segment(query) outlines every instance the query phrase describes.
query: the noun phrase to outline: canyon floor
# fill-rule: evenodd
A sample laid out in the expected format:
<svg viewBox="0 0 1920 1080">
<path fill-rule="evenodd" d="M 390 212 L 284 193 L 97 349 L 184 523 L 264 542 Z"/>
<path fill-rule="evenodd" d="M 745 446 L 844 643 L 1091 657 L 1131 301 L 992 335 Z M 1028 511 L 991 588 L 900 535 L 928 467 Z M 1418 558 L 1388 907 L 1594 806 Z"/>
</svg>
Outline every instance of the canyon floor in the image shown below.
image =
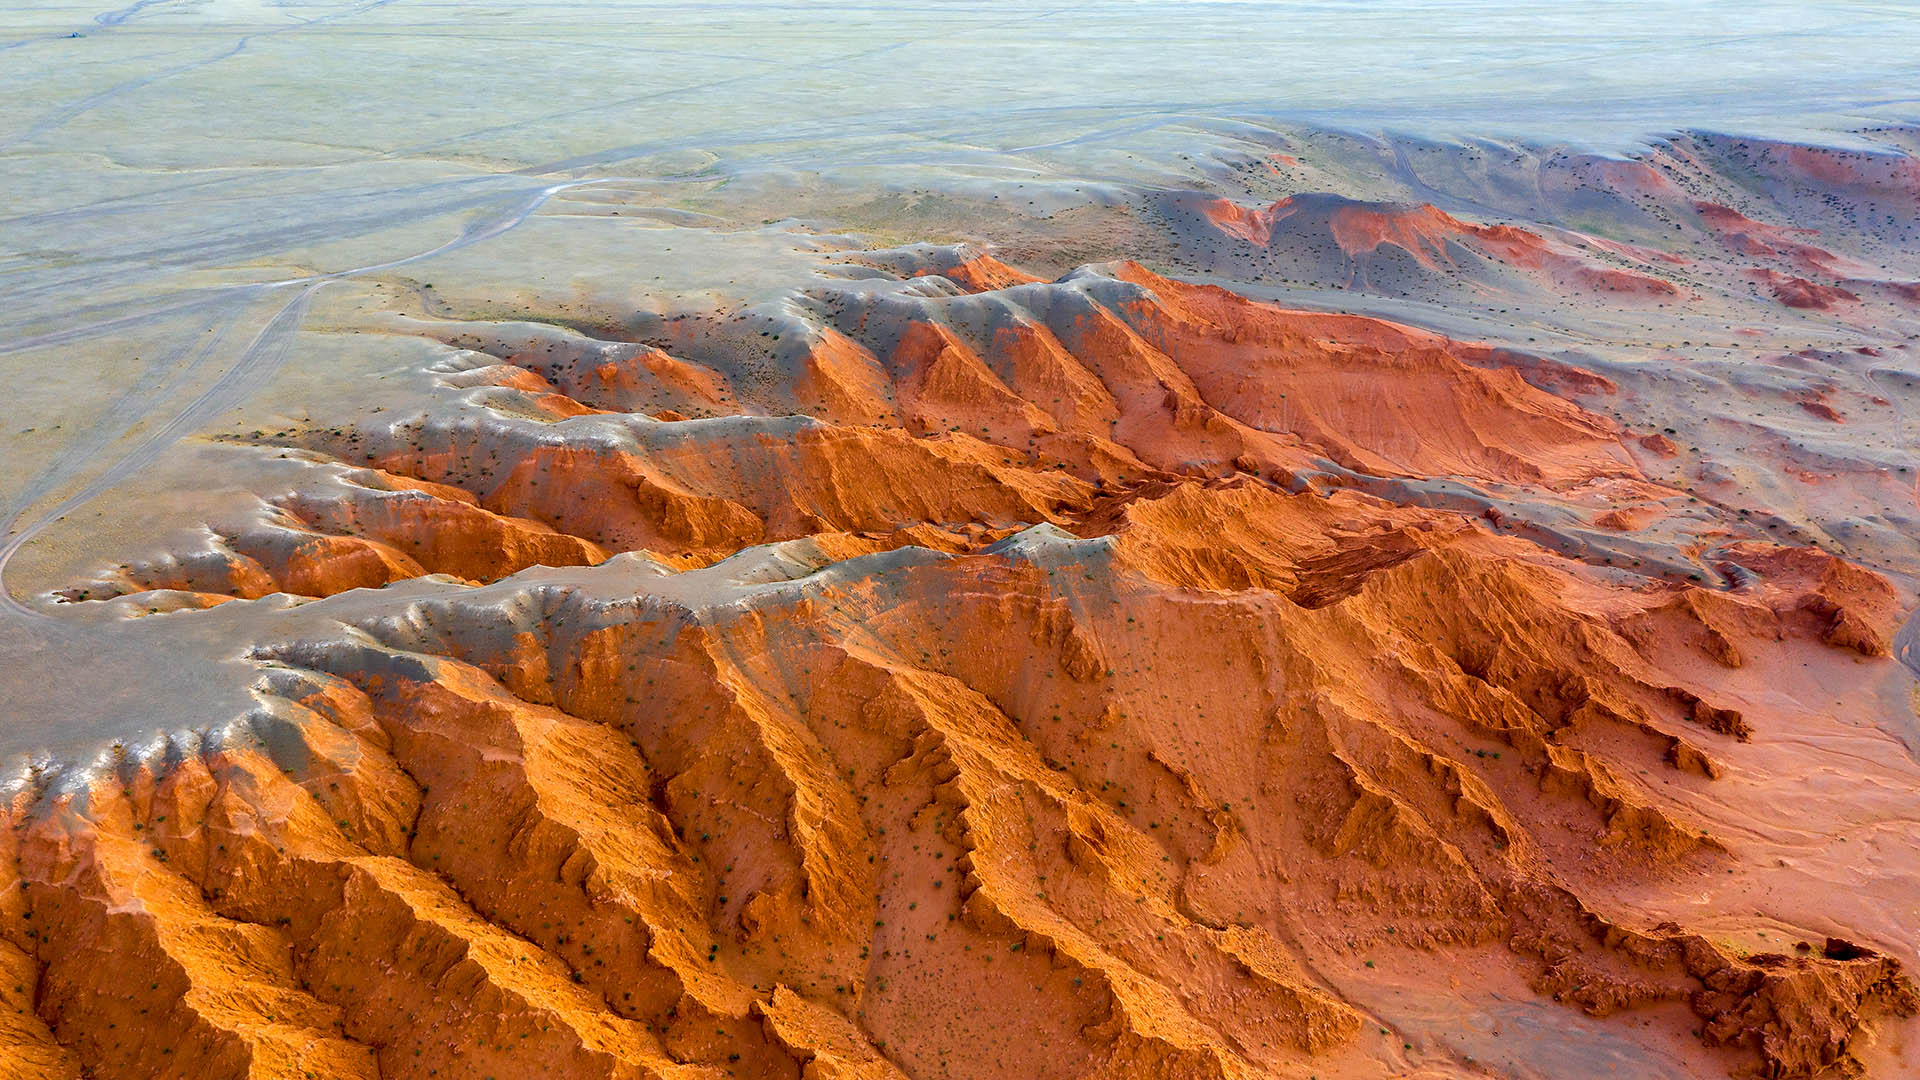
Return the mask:
<svg viewBox="0 0 1920 1080">
<path fill-rule="evenodd" d="M 1500 19 L 1516 50 L 1471 79 L 1443 73 L 1477 30 L 1446 11 L 1393 45 L 1410 75 L 1390 93 L 1353 73 L 1382 23 L 1303 13 L 1291 32 L 1326 45 L 1288 70 L 1217 52 L 1267 5 L 1088 6 L 1077 20 L 1015 6 L 698 13 L 649 38 L 586 6 L 434 12 L 404 4 L 141 3 L 109 12 L 0 15 L 9 104 L 0 331 L 0 925 L 0 1076 L 28 1078 L 1277 1078 L 1904 1077 L 1920 1073 L 1920 532 L 1913 411 L 1920 406 L 1920 134 L 1885 96 L 1917 55 L 1866 6 L 1780 7 L 1774 39 L 1688 29 L 1664 53 L 1606 21 L 1570 38 L 1525 4 Z M 1153 39 L 1162 80 L 1236 64 L 1235 97 L 1177 102 L 1139 75 Z M 1786 91 L 1736 61 L 1772 49 L 1806 54 Z M 1545 102 L 1611 62 L 1614 87 L 1555 110 Z M 972 84 L 913 75 L 970 49 Z M 588 87 L 557 72 L 550 53 L 603 63 Z M 402 63 L 452 50 L 475 60 L 401 78 Z"/>
</svg>

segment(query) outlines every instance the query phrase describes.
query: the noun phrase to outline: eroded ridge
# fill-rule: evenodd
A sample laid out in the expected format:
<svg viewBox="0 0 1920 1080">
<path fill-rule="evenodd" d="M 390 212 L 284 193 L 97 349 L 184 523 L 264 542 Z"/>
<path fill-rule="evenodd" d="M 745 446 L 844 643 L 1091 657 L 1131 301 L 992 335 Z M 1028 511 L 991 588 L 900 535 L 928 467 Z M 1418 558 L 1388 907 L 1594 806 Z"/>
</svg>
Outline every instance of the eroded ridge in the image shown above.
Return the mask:
<svg viewBox="0 0 1920 1080">
<path fill-rule="evenodd" d="M 1884 579 L 1821 552 L 1738 539 L 1710 553 L 1728 590 L 1582 561 L 1476 515 L 1381 497 L 1394 480 L 1440 477 L 1561 497 L 1591 489 L 1658 502 L 1615 424 L 1528 383 L 1485 349 L 1379 321 L 1286 311 L 1121 264 L 1044 283 L 975 256 L 809 286 L 776 310 L 660 320 L 643 334 L 398 318 L 392 327 L 444 340 L 452 404 L 395 420 L 255 435 L 309 456 L 314 479 L 205 551 L 124 568 L 86 589 L 133 613 L 295 593 L 315 598 L 283 639 L 258 644 L 257 710 L 237 723 L 36 777 L 11 804 L 0 957 L 18 975 L 3 1050 L 37 1075 L 1063 1077 L 1481 1074 L 1463 1050 L 1402 1028 L 1383 979 L 1440 995 L 1449 969 L 1598 1018 L 1629 1013 L 1684 1062 L 1792 1078 L 1846 1073 L 1880 1022 L 1918 1004 L 1897 960 L 1839 938 L 1757 951 L 1649 907 L 1647 882 L 1673 894 L 1751 872 L 1738 822 L 1755 744 L 1817 718 L 1790 672 L 1886 659 L 1895 595 Z"/>
<path fill-rule="evenodd" d="M 1434 476 L 1653 504 L 1678 493 L 1646 482 L 1615 423 L 1529 384 L 1491 349 L 1378 320 L 1288 311 L 1213 288 L 1176 283 L 1128 262 L 1043 283 L 976 255 L 945 270 L 811 287 L 767 308 L 655 319 L 646 344 L 549 325 L 390 319 L 387 329 L 434 338 L 455 349 L 442 375 L 461 403 L 379 423 L 255 432 L 248 437 L 313 455 L 316 477 L 255 520 L 222 528 L 206 549 L 128 566 L 62 595 L 74 600 L 156 589 L 224 596 L 321 595 L 433 573 L 486 582 L 532 565 L 588 564 L 614 551 L 646 550 L 679 566 L 703 565 L 753 544 L 827 534 L 866 551 L 919 542 L 943 550 L 971 549 L 1041 520 L 1071 528 L 1142 484 L 1189 476 L 1255 476 L 1296 490 L 1310 482 L 1346 486 Z"/>
</svg>

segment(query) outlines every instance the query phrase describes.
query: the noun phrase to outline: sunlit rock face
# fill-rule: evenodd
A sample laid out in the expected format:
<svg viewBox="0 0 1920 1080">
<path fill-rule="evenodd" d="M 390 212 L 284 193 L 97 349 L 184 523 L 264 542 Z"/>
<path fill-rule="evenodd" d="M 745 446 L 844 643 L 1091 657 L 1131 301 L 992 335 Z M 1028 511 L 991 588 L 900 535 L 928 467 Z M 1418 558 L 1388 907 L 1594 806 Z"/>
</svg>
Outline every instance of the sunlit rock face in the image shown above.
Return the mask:
<svg viewBox="0 0 1920 1080">
<path fill-rule="evenodd" d="M 1915 357 L 1920 331 L 1920 136 L 1883 112 L 1908 51 L 1873 9 L 1755 9 L 1777 33 L 1730 47 L 1673 11 L 1673 56 L 1624 46 L 1607 91 L 1568 91 L 1593 56 L 1544 8 L 1319 13 L 1258 4 L 894 6 L 610 15 L 605 7 L 152 4 L 0 18 L 26 124 L 0 133 L 0 171 L 14 181 L 0 363 L 19 404 L 0 431 L 0 1074 L 9 1077 L 1125 1078 L 1906 1077 L 1920 1070 L 1916 664 Z M 1243 42 L 1279 27 L 1313 44 L 1284 66 Z M 1434 75 L 1491 34 L 1513 44 L 1466 77 Z M 1791 87 L 1754 73 L 1785 41 L 1807 54 Z M 1071 19 L 1118 37 L 1032 51 Z M 1613 15 L 1594 15 L 1592 41 L 1635 41 Z M 1405 81 L 1383 87 L 1381 48 L 1404 50 Z M 970 78 L 928 78 L 964 52 Z"/>
<path fill-rule="evenodd" d="M 1582 537 L 1647 532 L 1685 496 L 1640 468 L 1648 437 L 1531 383 L 1495 350 L 1372 318 L 1290 310 L 1118 261 L 1045 282 L 980 253 L 922 248 L 862 255 L 873 275 L 800 289 L 767 311 L 671 314 L 640 335 L 394 314 L 382 326 L 442 344 L 442 400 L 421 411 L 234 436 L 301 465 L 297 483 L 206 546 L 128 561 L 56 599 L 150 625 L 312 596 L 249 648 L 257 707 L 227 727 L 36 775 L 13 801 L 6 936 L 24 973 L 17 1053 L 50 1073 L 419 1075 L 481 1073 L 790 1075 L 826 1067 L 883 1075 L 1361 1075 L 1443 1045 L 1370 1004 L 1376 997 L 1482 1002 L 1489 982 L 1591 1017 L 1639 1017 L 1621 1044 L 1681 1061 L 1806 1077 L 1859 1064 L 1854 1050 L 1917 1004 L 1899 959 L 1839 937 L 1751 948 L 1774 922 L 1708 917 L 1673 898 L 1698 889 L 1806 890 L 1761 851 L 1778 788 L 1746 780 L 1791 742 L 1871 724 L 1871 706 L 1809 712 L 1834 679 L 1887 673 L 1899 597 L 1886 577 L 1818 549 L 1729 534 L 1713 551 L 1714 588 Z M 1584 523 L 1529 536 L 1504 517 L 1406 499 L 1406 485 L 1437 477 L 1523 493 Z M 129 987 L 107 957 L 135 955 L 163 978 Z M 1875 764 L 1881 783 L 1910 783 L 1910 764 Z"/>
</svg>

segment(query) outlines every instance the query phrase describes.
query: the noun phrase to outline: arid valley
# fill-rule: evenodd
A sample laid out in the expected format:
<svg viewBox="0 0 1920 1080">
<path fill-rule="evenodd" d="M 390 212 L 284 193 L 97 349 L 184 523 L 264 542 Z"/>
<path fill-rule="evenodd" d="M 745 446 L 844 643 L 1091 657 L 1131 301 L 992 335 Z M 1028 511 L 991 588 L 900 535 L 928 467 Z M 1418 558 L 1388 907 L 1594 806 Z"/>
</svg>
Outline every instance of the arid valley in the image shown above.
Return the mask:
<svg viewBox="0 0 1920 1080">
<path fill-rule="evenodd" d="M 145 0 L 106 13 L 47 2 L 0 14 L 0 522 L 0 1077 L 980 1080 L 1920 1076 L 1920 429 L 1919 27 L 1895 5 L 1543 4 L 550 4 Z"/>
</svg>

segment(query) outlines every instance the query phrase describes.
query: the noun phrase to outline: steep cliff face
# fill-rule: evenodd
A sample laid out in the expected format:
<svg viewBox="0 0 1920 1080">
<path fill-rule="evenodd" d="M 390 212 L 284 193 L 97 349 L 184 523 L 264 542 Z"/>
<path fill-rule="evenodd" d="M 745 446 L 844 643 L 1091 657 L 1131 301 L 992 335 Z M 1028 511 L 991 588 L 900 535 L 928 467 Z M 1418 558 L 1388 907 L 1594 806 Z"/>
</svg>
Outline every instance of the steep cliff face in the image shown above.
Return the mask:
<svg viewBox="0 0 1920 1080">
<path fill-rule="evenodd" d="M 145 587 L 256 597 L 273 590 L 322 596 L 435 572 L 485 582 L 531 565 L 589 565 L 618 550 L 646 550 L 682 565 L 702 565 L 753 544 L 833 532 L 877 537 L 912 528 L 993 536 L 1042 520 L 1064 524 L 1151 477 L 1251 475 L 1282 483 L 1327 468 L 1376 477 L 1455 477 L 1559 492 L 1608 479 L 1642 479 L 1615 423 L 1533 386 L 1491 349 L 1378 320 L 1286 310 L 1119 263 L 1039 284 L 978 255 L 959 263 L 964 286 L 920 270 L 894 288 L 816 289 L 753 333 L 738 315 L 677 319 L 666 332 L 698 359 L 536 324 L 397 323 L 482 359 L 449 378 L 488 406 L 279 435 L 325 458 L 324 479 L 278 501 L 275 515 L 224 538 L 220 549 L 160 558 L 91 585 L 87 597 Z"/>
<path fill-rule="evenodd" d="M 1567 501 L 1602 490 L 1619 532 L 1674 493 L 1646 480 L 1615 423 L 1530 384 L 1490 349 L 1375 320 L 1285 310 L 1118 263 L 1043 283 L 978 255 L 879 261 L 873 282 L 800 290 L 781 313 L 678 318 L 647 341 L 606 341 L 547 326 L 395 320 L 461 350 L 458 408 L 266 437 L 311 459 L 312 480 L 214 549 L 121 568 L 84 591 L 135 611 L 192 608 L 286 592 L 315 597 L 297 631 L 256 645 L 259 709 L 240 726 L 52 778 L 11 805 L 0 933 L 0 1052 L 31 1076 L 1190 1077 L 1485 1075 L 1468 1055 L 1403 1030 L 1381 1006 L 1388 976 L 1443 998 L 1476 978 L 1636 1025 L 1690 1066 L 1792 1077 L 1845 1074 L 1880 1021 L 1916 1011 L 1898 961 L 1838 938 L 1788 953 L 1744 949 L 1724 926 L 1649 915 L 1649 899 L 1752 874 L 1748 833 L 1706 813 L 1738 802 L 1751 744 L 1805 720 L 1791 675 L 1766 693 L 1726 672 L 1886 664 L 1894 592 L 1879 576 L 1817 551 L 1747 540 L 1715 551 L 1738 588 L 1712 589 L 1580 559 L 1437 500 L 1382 496 L 1448 477 Z"/>
</svg>

